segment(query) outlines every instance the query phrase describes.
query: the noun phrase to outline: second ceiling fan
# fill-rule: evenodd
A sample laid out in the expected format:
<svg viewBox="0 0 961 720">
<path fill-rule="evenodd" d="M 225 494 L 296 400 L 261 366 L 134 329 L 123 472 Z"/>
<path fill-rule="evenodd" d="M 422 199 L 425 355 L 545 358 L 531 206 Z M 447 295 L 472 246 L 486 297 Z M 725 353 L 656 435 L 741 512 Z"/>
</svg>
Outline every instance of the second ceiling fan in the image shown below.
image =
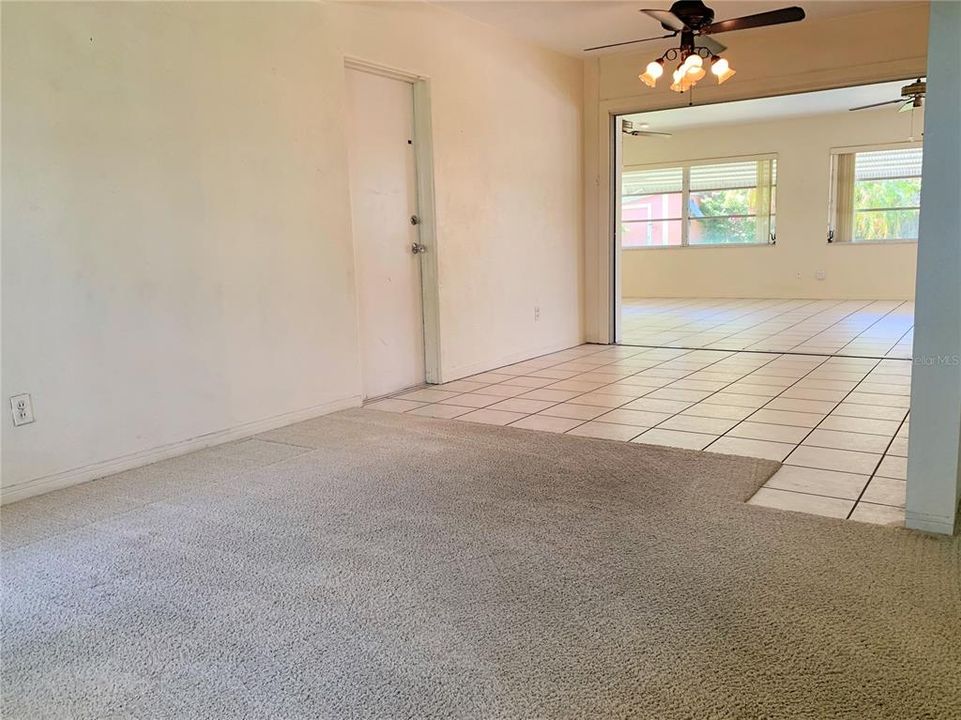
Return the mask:
<svg viewBox="0 0 961 720">
<path fill-rule="evenodd" d="M 665 62 L 680 60 L 673 74 L 672 90 L 684 92 L 705 76 L 704 60 L 711 60 L 711 71 L 721 84 L 736 73 L 721 55 L 727 48 L 709 36 L 721 33 L 800 21 L 806 17 L 803 8 L 795 6 L 714 22 L 715 12 L 700 0 L 677 0 L 669 10 L 643 9 L 639 11 L 658 21 L 669 34 L 587 48 L 585 52 L 680 36 L 680 47 L 668 49 L 660 58 L 651 62 L 639 77 L 645 84 L 654 87 L 659 77 L 663 74 Z"/>
<path fill-rule="evenodd" d="M 917 78 L 917 80 L 902 87 L 900 91 L 901 97 L 897 99 L 875 103 L 858 107 L 850 108 L 851 111 L 855 111 L 874 108 L 894 104 L 900 104 L 899 112 L 906 112 L 923 107 L 926 90 L 926 81 L 922 78 Z"/>
</svg>

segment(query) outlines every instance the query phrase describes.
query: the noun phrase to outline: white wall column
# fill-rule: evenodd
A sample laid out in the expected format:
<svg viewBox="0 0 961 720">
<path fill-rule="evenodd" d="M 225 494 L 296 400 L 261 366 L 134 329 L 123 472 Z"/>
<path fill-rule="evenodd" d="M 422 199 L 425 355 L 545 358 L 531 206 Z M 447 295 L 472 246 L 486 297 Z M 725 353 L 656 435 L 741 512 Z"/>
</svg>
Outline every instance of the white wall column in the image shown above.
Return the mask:
<svg viewBox="0 0 961 720">
<path fill-rule="evenodd" d="M 948 534 L 954 530 L 961 487 L 961 83 L 957 77 L 961 62 L 961 3 L 945 0 L 931 2 L 930 17 L 920 231 L 917 264 L 917 293 L 907 489 L 906 524 L 911 528 Z"/>
</svg>

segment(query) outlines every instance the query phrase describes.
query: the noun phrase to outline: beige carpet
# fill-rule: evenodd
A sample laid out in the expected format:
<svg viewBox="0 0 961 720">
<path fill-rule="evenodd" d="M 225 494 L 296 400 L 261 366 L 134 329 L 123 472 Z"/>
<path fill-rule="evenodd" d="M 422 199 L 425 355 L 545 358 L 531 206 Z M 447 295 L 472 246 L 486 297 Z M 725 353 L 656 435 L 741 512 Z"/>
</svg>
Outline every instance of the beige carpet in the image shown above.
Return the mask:
<svg viewBox="0 0 961 720">
<path fill-rule="evenodd" d="M 3 718 L 604 718 L 961 718 L 961 549 L 957 540 L 743 505 L 776 467 L 764 461 L 355 410 L 345 412 L 10 506 L 3 511 Z"/>
</svg>

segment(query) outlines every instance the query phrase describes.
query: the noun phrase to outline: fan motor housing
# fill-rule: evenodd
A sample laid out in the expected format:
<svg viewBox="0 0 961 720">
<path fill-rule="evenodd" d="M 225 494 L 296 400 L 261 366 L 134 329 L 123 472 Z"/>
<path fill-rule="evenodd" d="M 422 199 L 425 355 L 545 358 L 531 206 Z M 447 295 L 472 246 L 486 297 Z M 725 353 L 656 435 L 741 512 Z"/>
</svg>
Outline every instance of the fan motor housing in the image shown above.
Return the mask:
<svg viewBox="0 0 961 720">
<path fill-rule="evenodd" d="M 925 93 L 926 87 L 926 83 L 919 80 L 914 83 L 901 87 L 901 93 L 902 97 L 911 97 Z"/>
<path fill-rule="evenodd" d="M 708 7 L 700 0 L 679 0 L 671 6 L 670 11 L 679 18 L 690 28 L 695 31 L 712 24 L 714 19 L 714 11 Z M 662 23 L 662 27 L 670 31 L 674 29 Z"/>
</svg>

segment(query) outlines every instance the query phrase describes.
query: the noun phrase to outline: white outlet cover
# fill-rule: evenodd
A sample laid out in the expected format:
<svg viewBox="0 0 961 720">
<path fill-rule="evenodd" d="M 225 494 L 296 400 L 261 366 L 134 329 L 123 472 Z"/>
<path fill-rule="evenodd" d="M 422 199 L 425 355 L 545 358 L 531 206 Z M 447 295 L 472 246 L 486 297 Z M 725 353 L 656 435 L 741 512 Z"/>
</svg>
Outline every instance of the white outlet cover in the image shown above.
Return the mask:
<svg viewBox="0 0 961 720">
<path fill-rule="evenodd" d="M 31 397 L 29 394 L 20 394 L 10 397 L 10 403 L 14 426 L 19 426 L 32 423 L 35 421 Z"/>
</svg>

